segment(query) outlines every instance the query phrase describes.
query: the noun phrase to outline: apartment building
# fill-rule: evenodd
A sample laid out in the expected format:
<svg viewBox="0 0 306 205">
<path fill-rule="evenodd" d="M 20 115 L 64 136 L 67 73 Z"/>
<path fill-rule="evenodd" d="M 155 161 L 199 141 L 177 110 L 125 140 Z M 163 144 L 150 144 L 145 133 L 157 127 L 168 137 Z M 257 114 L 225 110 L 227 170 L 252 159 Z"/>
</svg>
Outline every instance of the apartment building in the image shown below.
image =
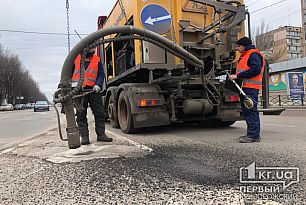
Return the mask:
<svg viewBox="0 0 306 205">
<path fill-rule="evenodd" d="M 259 50 L 266 54 L 272 63 L 284 61 L 296 58 L 300 58 L 304 57 L 304 41 L 303 32 L 302 28 L 298 27 L 290 26 L 285 26 L 279 28 L 260 35 L 256 37 L 256 45 Z"/>
</svg>

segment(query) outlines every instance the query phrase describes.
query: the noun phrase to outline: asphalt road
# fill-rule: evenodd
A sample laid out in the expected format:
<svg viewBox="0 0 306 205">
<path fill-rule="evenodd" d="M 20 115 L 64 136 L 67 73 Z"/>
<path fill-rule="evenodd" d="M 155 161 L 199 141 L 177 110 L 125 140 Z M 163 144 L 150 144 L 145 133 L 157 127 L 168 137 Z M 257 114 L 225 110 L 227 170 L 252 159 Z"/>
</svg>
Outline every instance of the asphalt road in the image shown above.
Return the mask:
<svg viewBox="0 0 306 205">
<path fill-rule="evenodd" d="M 53 108 L 48 112 L 34 112 L 33 109 L 0 112 L 0 147 L 7 144 L 17 143 L 22 141 L 29 137 L 38 135 L 46 130 L 56 126 L 56 117 L 55 112 Z"/>
<path fill-rule="evenodd" d="M 97 143 L 93 133 L 91 137 L 92 146 L 82 146 L 83 152 L 71 155 L 71 150 L 67 150 L 65 143 L 58 141 L 57 133 L 53 131 L 0 154 L 0 200 L 5 204 L 137 204 L 277 204 L 306 204 L 306 136 L 305 111 L 289 111 L 280 116 L 261 116 L 262 128 L 262 142 L 250 144 L 238 144 L 238 136 L 245 134 L 245 122 L 238 122 L 228 128 L 204 128 L 194 124 L 182 124 L 164 127 L 144 129 L 143 133 L 127 135 L 107 125 L 107 133 L 114 138 L 114 143 Z M 240 169 L 251 165 L 254 161 L 257 167 L 299 168 L 299 179 L 285 190 L 269 193 L 253 192 L 241 193 L 241 187 L 254 185 L 241 183 L 239 179 Z M 60 163 L 50 162 L 50 157 L 58 156 L 62 151 L 67 160 Z M 275 185 L 282 188 L 282 183 L 275 184 L 268 183 L 257 185 L 270 188 Z M 259 198 L 265 196 L 275 197 L 268 202 Z M 93 154 L 97 148 L 101 148 L 94 158 L 86 158 Z M 71 163 L 71 159 L 81 158 L 81 161 Z M 135 152 L 137 146 L 142 149 Z M 151 153 L 143 150 L 152 149 Z M 136 153 L 131 155 L 131 150 Z M 298 179 L 293 177 L 291 181 Z"/>
</svg>

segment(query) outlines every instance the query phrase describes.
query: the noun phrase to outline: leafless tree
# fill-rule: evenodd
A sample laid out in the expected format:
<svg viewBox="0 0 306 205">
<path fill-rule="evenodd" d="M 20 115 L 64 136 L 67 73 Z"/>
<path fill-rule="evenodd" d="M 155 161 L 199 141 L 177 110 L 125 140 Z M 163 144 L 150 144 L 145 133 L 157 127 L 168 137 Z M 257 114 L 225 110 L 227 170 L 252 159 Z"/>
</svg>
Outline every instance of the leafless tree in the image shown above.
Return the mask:
<svg viewBox="0 0 306 205">
<path fill-rule="evenodd" d="M 282 46 L 274 47 L 271 54 L 267 56 L 268 59 L 270 63 L 272 63 L 279 62 L 285 55 L 286 57 L 287 51 L 287 46 L 285 45 Z"/>
<path fill-rule="evenodd" d="M 271 31 L 269 31 L 269 25 L 264 22 L 266 21 L 262 20 L 261 25 L 252 30 L 254 30 L 253 38 L 253 42 L 256 42 L 256 46 L 258 50 L 264 53 L 266 58 L 269 62 L 270 63 L 274 63 L 281 59 L 286 53 L 287 51 L 287 46 L 275 46 L 274 41 L 274 33 Z"/>
<path fill-rule="evenodd" d="M 3 102 L 4 98 L 8 102 L 13 104 L 18 103 L 24 103 L 33 102 L 37 100 L 46 100 L 46 96 L 41 92 L 37 83 L 33 79 L 28 71 L 24 69 L 22 64 L 18 56 L 10 53 L 4 49 L 0 43 L 0 102 Z M 23 98 L 23 100 L 20 99 L 21 95 Z"/>
<path fill-rule="evenodd" d="M 273 34 L 268 32 L 269 30 L 269 25 L 266 25 L 265 21 L 263 19 L 261 22 L 261 25 L 254 29 L 255 35 L 253 33 L 253 42 L 256 42 L 256 47 L 261 51 L 265 51 L 269 49 L 271 45 L 271 41 L 273 40 Z"/>
</svg>

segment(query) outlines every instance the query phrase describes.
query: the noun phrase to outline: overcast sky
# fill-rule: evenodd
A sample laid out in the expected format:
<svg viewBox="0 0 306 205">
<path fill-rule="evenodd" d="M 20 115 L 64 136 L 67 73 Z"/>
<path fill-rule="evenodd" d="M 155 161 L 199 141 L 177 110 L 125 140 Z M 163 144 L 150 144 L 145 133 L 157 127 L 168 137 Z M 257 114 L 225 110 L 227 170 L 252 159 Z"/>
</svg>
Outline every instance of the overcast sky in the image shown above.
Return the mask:
<svg viewBox="0 0 306 205">
<path fill-rule="evenodd" d="M 62 65 L 67 55 L 67 36 L 29 34 L 0 31 L 0 42 L 4 48 L 8 49 L 10 52 L 18 55 L 22 61 L 26 69 L 30 71 L 34 79 L 38 82 L 41 89 L 47 96 L 50 99 L 59 82 Z M 7 30 L 66 33 L 66 0 L 0 0 L 0 30 Z M 75 29 L 80 33 L 89 33 L 94 32 L 97 28 L 97 19 L 99 15 L 108 15 L 116 1 L 114 0 L 69 0 L 70 8 L 70 29 L 73 34 Z M 261 19 L 264 19 L 271 29 L 286 25 L 301 26 L 300 0 L 288 0 L 274 6 L 252 14 L 252 27 L 257 27 L 260 23 Z M 246 0 L 246 4 L 249 5 L 249 11 L 252 12 L 282 0 Z M 71 36 L 71 43 L 73 47 L 79 40 L 77 36 Z M 137 0 L 129 0 L 133 2 Z"/>
</svg>

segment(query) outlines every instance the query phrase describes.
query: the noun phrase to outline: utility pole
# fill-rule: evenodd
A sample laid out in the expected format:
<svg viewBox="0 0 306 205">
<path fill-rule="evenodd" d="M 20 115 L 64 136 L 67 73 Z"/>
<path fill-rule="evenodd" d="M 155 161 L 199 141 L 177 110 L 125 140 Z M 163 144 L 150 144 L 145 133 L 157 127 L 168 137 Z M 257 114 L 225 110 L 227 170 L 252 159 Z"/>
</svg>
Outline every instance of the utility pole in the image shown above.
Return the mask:
<svg viewBox="0 0 306 205">
<path fill-rule="evenodd" d="M 70 28 L 69 13 L 69 0 L 66 0 L 66 7 L 67 21 L 67 30 L 68 44 L 68 53 L 70 53 Z"/>
<path fill-rule="evenodd" d="M 264 66 L 263 82 L 262 96 L 263 98 L 263 109 L 265 109 L 269 108 L 269 64 L 268 60 L 266 60 L 265 67 Z"/>
</svg>

